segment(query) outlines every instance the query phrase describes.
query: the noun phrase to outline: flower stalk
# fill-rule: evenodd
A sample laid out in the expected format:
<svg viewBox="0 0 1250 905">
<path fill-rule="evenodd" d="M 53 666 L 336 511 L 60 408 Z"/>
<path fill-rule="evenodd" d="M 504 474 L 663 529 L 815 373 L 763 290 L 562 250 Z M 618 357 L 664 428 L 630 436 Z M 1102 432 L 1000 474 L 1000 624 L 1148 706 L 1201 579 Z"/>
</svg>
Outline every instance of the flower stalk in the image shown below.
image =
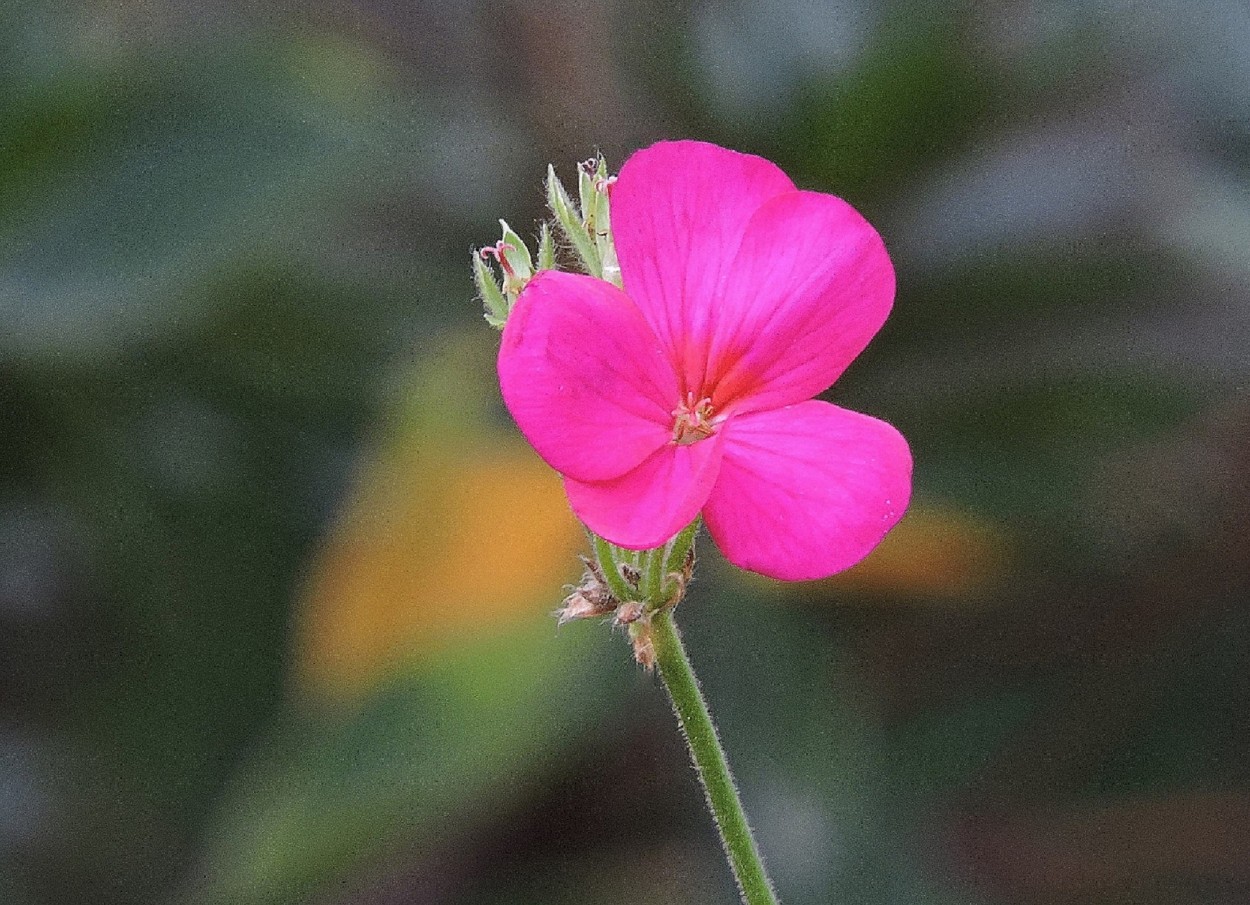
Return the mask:
<svg viewBox="0 0 1250 905">
<path fill-rule="evenodd" d="M 592 533 L 593 560 L 589 560 L 586 580 L 565 603 L 560 620 L 612 614 L 615 625 L 626 627 L 638 662 L 649 670 L 657 668 L 679 723 L 744 905 L 776 905 L 777 901 L 748 822 L 723 749 L 697 679 L 673 619 L 673 611 L 684 595 L 694 568 L 694 542 L 701 523 L 698 518 L 665 545 L 651 550 L 635 551 L 621 548 Z M 586 607 L 586 599 L 608 601 L 597 607 Z"/>
<path fill-rule="evenodd" d="M 723 847 L 734 875 L 744 905 L 777 905 L 777 898 L 767 875 L 716 730 L 689 659 L 672 618 L 671 610 L 665 609 L 651 618 L 651 639 L 658 667 L 705 793 L 707 803 L 719 831 Z"/>
</svg>

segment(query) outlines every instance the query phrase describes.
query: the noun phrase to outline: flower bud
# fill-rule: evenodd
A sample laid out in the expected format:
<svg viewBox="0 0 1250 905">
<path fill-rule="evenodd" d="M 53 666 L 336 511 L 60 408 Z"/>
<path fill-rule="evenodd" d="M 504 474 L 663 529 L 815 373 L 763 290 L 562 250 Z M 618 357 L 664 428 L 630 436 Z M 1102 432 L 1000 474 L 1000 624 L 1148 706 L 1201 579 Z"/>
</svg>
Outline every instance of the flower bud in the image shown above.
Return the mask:
<svg viewBox="0 0 1250 905">
<path fill-rule="evenodd" d="M 505 259 L 500 257 L 500 263 L 509 277 L 505 281 L 505 291 L 512 296 L 511 301 L 515 301 L 515 297 L 534 273 L 531 256 L 525 242 L 520 237 L 504 220 L 500 218 L 499 222 L 502 232 L 501 241 L 506 247 L 510 247 Z"/>
<path fill-rule="evenodd" d="M 597 277 L 602 277 L 602 266 L 597 247 L 581 213 L 577 208 L 564 186 L 555 173 L 554 167 L 548 167 L 547 187 L 548 205 L 560 230 L 569 241 L 587 273 Z"/>
<path fill-rule="evenodd" d="M 620 270 L 611 230 L 610 215 L 610 190 L 617 177 L 608 174 L 606 160 L 600 155 L 583 162 L 579 167 L 579 195 L 581 199 L 583 224 L 593 243 L 599 260 L 599 271 L 594 274 L 622 289 Z"/>
<path fill-rule="evenodd" d="M 491 326 L 502 329 L 506 321 L 509 310 L 509 306 L 501 287 L 484 259 L 484 254 L 488 249 L 473 252 L 473 276 L 479 299 L 486 309 L 485 318 Z"/>
<path fill-rule="evenodd" d="M 502 329 L 512 308 L 525 285 L 534 274 L 535 270 L 529 250 L 524 241 L 505 221 L 500 219 L 502 238 L 492 246 L 485 247 L 475 252 L 473 264 L 474 278 L 478 294 L 486 309 L 485 319 L 494 327 Z M 540 269 L 547 269 L 555 264 L 549 229 L 544 224 L 539 246 Z M 486 261 L 490 257 L 494 259 L 502 275 L 502 287 Z M 544 259 L 549 266 L 543 267 Z"/>
</svg>

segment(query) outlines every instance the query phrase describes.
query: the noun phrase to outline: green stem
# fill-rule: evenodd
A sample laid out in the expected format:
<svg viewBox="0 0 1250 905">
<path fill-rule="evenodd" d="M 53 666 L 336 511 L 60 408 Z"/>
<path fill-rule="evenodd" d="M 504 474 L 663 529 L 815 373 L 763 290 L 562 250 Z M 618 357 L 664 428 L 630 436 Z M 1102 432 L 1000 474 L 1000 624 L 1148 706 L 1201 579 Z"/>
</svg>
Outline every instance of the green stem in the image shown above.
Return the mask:
<svg viewBox="0 0 1250 905">
<path fill-rule="evenodd" d="M 777 899 L 766 873 L 731 774 L 727 760 L 689 660 L 669 610 L 663 610 L 654 614 L 651 620 L 656 661 L 684 734 L 698 775 L 745 905 L 777 905 Z"/>
</svg>

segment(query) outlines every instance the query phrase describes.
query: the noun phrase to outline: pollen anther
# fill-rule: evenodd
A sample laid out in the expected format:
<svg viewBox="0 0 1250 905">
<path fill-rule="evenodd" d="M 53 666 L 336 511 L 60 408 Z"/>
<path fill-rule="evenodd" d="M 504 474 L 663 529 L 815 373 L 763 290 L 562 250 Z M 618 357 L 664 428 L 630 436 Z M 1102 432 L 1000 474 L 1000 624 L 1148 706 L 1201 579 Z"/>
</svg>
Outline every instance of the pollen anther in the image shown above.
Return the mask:
<svg viewBox="0 0 1250 905">
<path fill-rule="evenodd" d="M 516 247 L 511 244 L 501 240 L 493 246 L 488 246 L 481 249 L 480 252 L 481 257 L 485 260 L 493 257 L 500 265 L 508 277 L 515 278 L 516 274 L 506 257 L 506 252 L 512 251 L 516 251 Z"/>
<path fill-rule="evenodd" d="M 711 436 L 715 433 L 716 423 L 713 419 L 712 399 L 705 397 L 696 401 L 693 392 L 689 392 L 684 402 L 680 404 L 671 413 L 674 419 L 673 432 L 673 442 L 679 445 L 688 445 Z"/>
</svg>

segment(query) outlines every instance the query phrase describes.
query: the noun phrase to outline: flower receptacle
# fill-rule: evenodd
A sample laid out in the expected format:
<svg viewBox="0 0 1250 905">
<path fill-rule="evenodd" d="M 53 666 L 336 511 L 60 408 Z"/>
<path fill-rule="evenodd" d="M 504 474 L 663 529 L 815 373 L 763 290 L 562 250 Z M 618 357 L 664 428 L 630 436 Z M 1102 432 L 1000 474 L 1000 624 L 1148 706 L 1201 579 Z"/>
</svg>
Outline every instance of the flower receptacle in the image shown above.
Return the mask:
<svg viewBox="0 0 1250 905">
<path fill-rule="evenodd" d="M 596 535 L 590 534 L 593 556 L 583 558 L 586 569 L 581 582 L 565 600 L 556 614 L 560 625 L 576 619 L 610 617 L 614 626 L 626 628 L 638 663 L 649 671 L 654 667 L 655 659 L 650 623 L 656 614 L 669 611 L 681 601 L 692 578 L 695 559 L 694 542 L 700 523 L 698 519 L 663 546 L 647 550 L 631 550 L 617 546 Z"/>
</svg>

